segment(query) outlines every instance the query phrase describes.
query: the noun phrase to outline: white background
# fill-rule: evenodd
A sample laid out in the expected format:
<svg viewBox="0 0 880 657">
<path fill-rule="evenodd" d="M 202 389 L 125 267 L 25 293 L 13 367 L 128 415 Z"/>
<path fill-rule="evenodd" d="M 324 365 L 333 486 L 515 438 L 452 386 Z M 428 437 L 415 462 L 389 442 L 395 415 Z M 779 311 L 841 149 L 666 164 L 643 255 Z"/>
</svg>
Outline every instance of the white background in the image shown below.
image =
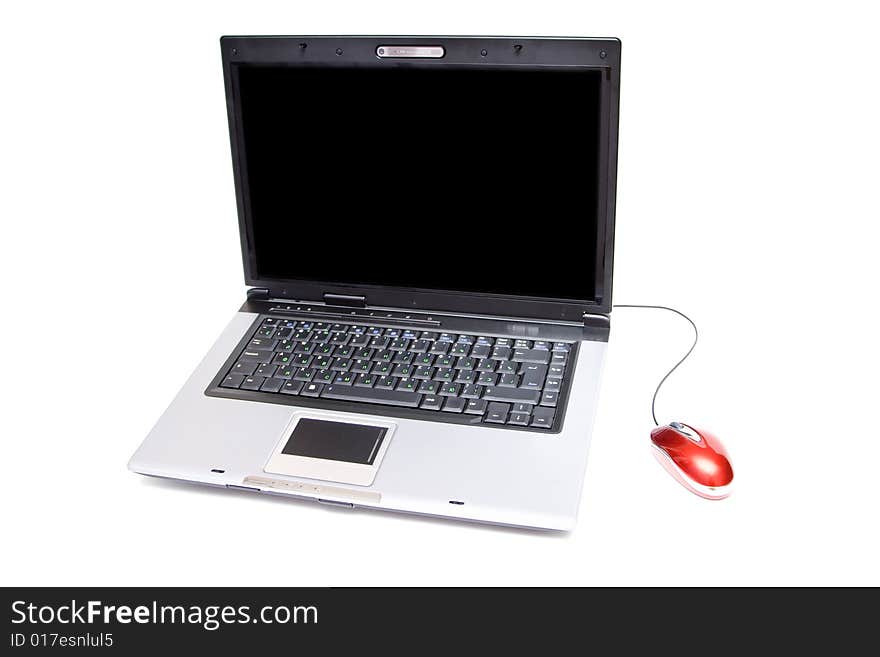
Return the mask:
<svg viewBox="0 0 880 657">
<path fill-rule="evenodd" d="M 706 584 L 880 584 L 878 378 L 878 155 L 880 151 L 877 22 L 867 3 L 671 2 L 249 2 L 178 3 L 7 2 L 0 11 L 0 211 L 2 218 L 2 342 L 0 486 L 0 583 L 125 585 Z M 298 503 L 153 481 L 127 472 L 126 461 L 244 298 L 218 40 L 224 34 L 495 34 L 617 36 L 623 40 L 620 158 L 615 280 L 616 302 L 673 304 L 692 314 L 703 332 L 701 345 L 660 396 L 658 415 L 707 427 L 725 440 L 734 458 L 738 489 L 729 500 L 712 504 L 687 493 L 656 465 L 649 452 L 649 401 L 654 385 L 691 339 L 685 322 L 659 313 L 617 310 L 577 530 L 570 534 L 545 534 Z M 538 223 L 533 239 L 549 236 Z"/>
</svg>

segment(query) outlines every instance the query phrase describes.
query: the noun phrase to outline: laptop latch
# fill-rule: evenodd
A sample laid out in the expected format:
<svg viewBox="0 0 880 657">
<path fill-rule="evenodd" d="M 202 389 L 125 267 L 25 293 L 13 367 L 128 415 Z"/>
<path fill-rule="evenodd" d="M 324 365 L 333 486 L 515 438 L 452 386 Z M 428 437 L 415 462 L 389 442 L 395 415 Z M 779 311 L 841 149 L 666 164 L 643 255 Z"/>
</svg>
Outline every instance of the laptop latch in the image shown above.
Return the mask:
<svg viewBox="0 0 880 657">
<path fill-rule="evenodd" d="M 362 308 L 366 308 L 366 298 L 363 296 L 345 295 L 326 293 L 323 296 L 324 301 L 327 305 L 342 306 L 347 307 Z"/>
</svg>

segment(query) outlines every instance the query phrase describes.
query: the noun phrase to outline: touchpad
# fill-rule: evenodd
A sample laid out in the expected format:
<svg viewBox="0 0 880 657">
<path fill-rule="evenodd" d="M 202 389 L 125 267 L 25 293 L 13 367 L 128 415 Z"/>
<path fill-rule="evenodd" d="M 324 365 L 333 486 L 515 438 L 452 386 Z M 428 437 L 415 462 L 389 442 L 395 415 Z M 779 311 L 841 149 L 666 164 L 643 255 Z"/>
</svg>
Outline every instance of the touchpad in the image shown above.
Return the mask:
<svg viewBox="0 0 880 657">
<path fill-rule="evenodd" d="M 388 429 L 384 427 L 361 425 L 304 418 L 296 424 L 293 432 L 282 450 L 283 454 L 363 464 L 372 464 Z"/>
<path fill-rule="evenodd" d="M 358 422 L 345 417 L 329 419 L 308 416 L 303 413 L 294 415 L 264 469 L 264 472 L 361 485 L 370 485 L 386 452 L 395 427 L 393 422 L 380 421 Z"/>
</svg>

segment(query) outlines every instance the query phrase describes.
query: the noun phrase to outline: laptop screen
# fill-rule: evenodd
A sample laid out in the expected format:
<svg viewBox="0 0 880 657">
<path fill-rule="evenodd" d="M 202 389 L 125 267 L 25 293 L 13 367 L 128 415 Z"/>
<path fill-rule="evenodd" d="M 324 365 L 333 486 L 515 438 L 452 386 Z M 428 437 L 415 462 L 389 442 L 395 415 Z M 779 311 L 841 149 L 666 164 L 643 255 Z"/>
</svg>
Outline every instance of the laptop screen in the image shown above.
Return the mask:
<svg viewBox="0 0 880 657">
<path fill-rule="evenodd" d="M 589 69 L 550 69 L 266 66 L 240 65 L 238 79 L 246 181 L 257 279 L 264 280 L 302 280 L 341 284 L 374 285 L 590 301 L 596 298 L 598 210 L 598 154 L 601 72 Z"/>
</svg>

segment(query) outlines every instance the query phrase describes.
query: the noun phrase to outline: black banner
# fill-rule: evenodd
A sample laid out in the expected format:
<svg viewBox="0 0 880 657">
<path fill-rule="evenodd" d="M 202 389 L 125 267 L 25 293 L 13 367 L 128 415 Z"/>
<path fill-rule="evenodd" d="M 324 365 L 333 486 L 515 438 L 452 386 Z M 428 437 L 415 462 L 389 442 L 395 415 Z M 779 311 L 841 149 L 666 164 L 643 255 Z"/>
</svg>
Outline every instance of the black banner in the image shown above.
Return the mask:
<svg viewBox="0 0 880 657">
<path fill-rule="evenodd" d="M 506 646 L 543 654 L 551 650 L 588 650 L 643 651 L 647 648 L 707 653 L 735 648 L 791 650 L 796 645 L 833 652 L 864 647 L 863 641 L 877 615 L 875 592 L 850 590 L 658 589 L 493 589 L 97 588 L 3 588 L 4 655 L 97 651 L 125 655 L 135 651 L 198 649 L 220 654 L 244 654 L 269 648 L 293 655 L 308 649 L 331 655 L 347 649 L 372 654 L 380 650 L 401 649 L 413 654 L 440 649 L 467 653 L 478 644 L 498 649 Z"/>
</svg>

